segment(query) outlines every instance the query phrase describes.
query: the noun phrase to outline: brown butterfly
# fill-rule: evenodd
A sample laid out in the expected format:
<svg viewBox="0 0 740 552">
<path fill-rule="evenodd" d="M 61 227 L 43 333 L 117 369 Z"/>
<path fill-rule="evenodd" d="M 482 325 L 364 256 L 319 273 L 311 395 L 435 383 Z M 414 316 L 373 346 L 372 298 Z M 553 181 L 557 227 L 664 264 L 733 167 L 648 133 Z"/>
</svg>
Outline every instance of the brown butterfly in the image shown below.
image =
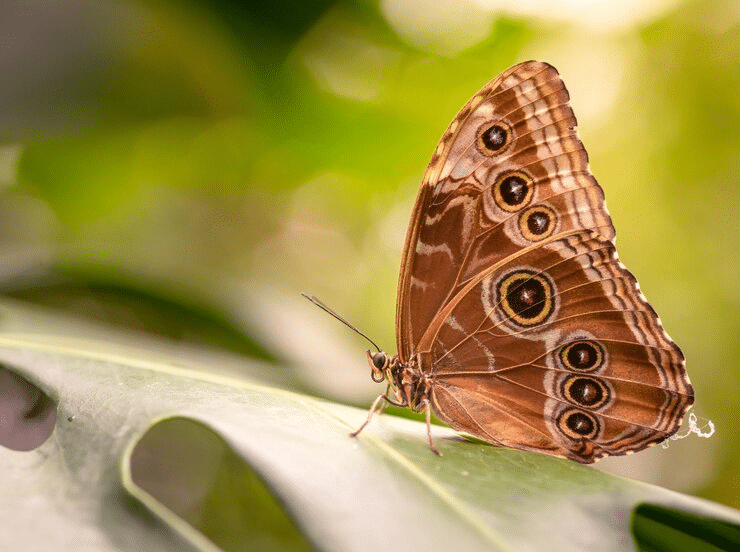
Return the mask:
<svg viewBox="0 0 740 552">
<path fill-rule="evenodd" d="M 437 453 L 429 426 L 431 411 L 453 428 L 489 442 L 590 463 L 606 455 L 624 455 L 660 442 L 676 432 L 693 401 L 693 390 L 686 373 L 683 353 L 665 332 L 659 318 L 642 293 L 635 278 L 618 259 L 614 244 L 615 231 L 605 205 L 604 193 L 589 170 L 587 154 L 579 138 L 567 91 L 555 67 L 531 60 L 508 69 L 478 92 L 458 113 L 438 144 L 423 180 L 407 234 L 398 291 L 397 314 L 398 355 L 367 352 L 375 382 L 388 381 L 388 389 L 377 398 L 360 430 L 389 403 L 425 412 L 429 445 Z"/>
</svg>

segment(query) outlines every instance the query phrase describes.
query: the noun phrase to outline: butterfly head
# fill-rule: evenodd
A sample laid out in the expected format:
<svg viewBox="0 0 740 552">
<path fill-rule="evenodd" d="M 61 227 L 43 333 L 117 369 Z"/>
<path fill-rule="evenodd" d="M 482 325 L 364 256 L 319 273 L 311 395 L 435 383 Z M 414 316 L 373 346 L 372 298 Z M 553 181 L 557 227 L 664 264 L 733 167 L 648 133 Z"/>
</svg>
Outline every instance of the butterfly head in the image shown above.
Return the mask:
<svg viewBox="0 0 740 552">
<path fill-rule="evenodd" d="M 376 352 L 372 352 L 368 350 L 367 353 L 369 363 L 372 371 L 371 376 L 376 383 L 379 383 L 386 379 L 386 372 L 389 368 L 390 362 L 389 356 L 384 352 L 380 351 Z"/>
</svg>

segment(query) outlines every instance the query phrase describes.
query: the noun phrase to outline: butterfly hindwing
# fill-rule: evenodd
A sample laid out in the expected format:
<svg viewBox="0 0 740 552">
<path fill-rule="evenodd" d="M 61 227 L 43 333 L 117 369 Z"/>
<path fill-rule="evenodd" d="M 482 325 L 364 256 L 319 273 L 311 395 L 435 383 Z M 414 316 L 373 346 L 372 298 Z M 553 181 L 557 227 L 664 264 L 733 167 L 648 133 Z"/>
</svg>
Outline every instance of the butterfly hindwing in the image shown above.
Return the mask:
<svg viewBox="0 0 740 552">
<path fill-rule="evenodd" d="M 612 242 L 585 230 L 530 250 L 491 271 L 482 273 L 455 303 L 434 337 L 429 363 L 434 384 L 433 403 L 440 416 L 452 426 L 482 438 L 589 462 L 605 454 L 619 454 L 641 449 L 674 433 L 692 400 L 692 391 L 685 376 L 683 355 L 661 328 L 657 315 L 641 295 L 633 276 L 618 263 Z M 447 410 L 477 412 L 466 428 L 461 425 L 456 413 L 452 415 Z"/>
</svg>

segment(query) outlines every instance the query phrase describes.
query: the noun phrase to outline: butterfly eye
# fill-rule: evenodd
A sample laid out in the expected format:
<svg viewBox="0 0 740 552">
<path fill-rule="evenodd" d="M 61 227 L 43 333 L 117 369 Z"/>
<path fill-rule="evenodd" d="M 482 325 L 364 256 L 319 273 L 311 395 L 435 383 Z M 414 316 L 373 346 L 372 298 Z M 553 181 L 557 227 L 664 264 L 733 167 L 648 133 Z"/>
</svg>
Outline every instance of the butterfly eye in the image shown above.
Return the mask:
<svg viewBox="0 0 740 552">
<path fill-rule="evenodd" d="M 387 366 L 388 360 L 388 356 L 383 352 L 372 353 L 372 363 L 374 368 L 378 370 L 383 370 Z"/>
<path fill-rule="evenodd" d="M 479 130 L 478 133 L 477 143 L 478 149 L 483 155 L 490 156 L 496 155 L 506 148 L 511 142 L 511 132 L 508 126 L 502 121 L 484 124 Z"/>
</svg>

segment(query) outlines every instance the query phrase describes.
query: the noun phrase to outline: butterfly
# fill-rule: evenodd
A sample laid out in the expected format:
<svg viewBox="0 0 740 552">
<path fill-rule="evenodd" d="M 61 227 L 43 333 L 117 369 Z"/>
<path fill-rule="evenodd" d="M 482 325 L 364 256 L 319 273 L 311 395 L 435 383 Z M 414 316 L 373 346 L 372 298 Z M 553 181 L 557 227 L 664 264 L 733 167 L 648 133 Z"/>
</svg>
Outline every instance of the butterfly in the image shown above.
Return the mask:
<svg viewBox="0 0 740 552">
<path fill-rule="evenodd" d="M 554 66 L 530 60 L 510 68 L 481 89 L 458 113 L 440 140 L 424 176 L 407 233 L 400 276 L 397 306 L 397 355 L 367 351 L 374 382 L 387 382 L 387 391 L 377 397 L 357 435 L 388 403 L 425 412 L 429 447 L 438 454 L 430 429 L 431 412 L 456 430 L 492 443 L 591 463 L 604 456 L 629 454 L 663 441 L 677 431 L 694 398 L 682 352 L 663 329 L 661 321 L 640 290 L 637 280 L 618 259 L 614 243 L 615 232 L 601 188 L 590 171 L 587 154 L 578 136 L 568 91 Z"/>
</svg>

